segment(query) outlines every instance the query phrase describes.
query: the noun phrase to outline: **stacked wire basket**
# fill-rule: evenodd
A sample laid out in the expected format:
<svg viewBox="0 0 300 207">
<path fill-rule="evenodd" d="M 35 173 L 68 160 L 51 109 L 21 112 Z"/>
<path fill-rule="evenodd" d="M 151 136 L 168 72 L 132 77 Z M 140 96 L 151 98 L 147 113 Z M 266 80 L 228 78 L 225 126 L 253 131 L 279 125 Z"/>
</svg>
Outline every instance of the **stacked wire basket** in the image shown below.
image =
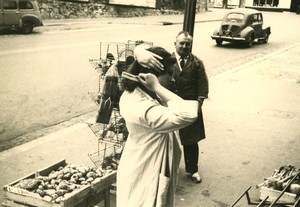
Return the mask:
<svg viewBox="0 0 300 207">
<path fill-rule="evenodd" d="M 109 123 L 87 123 L 89 127 L 96 137 L 98 142 L 96 151 L 88 154 L 89 157 L 95 165 L 98 168 L 102 170 L 117 170 L 118 165 L 128 134 L 125 121 L 121 116 L 119 111 L 118 104 L 116 104 L 112 112 Z M 119 76 L 131 65 L 134 60 L 134 48 L 140 44 L 145 44 L 150 47 L 153 46 L 153 42 L 147 42 L 140 40 L 129 40 L 125 43 L 117 42 L 100 42 L 99 47 L 99 59 L 88 59 L 92 66 L 96 71 L 99 77 L 98 92 L 88 92 L 91 98 L 98 107 L 102 96 L 101 92 L 104 82 L 106 73 L 114 63 L 118 62 L 118 72 Z"/>
</svg>

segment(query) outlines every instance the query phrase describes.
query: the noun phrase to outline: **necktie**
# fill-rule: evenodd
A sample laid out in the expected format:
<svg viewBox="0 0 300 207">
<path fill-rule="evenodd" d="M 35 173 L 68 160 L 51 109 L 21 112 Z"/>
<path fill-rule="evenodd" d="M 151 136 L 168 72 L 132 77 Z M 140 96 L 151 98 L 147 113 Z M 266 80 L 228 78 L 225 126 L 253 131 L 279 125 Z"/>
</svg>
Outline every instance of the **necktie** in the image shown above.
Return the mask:
<svg viewBox="0 0 300 207">
<path fill-rule="evenodd" d="M 183 57 L 181 57 L 180 60 L 180 65 L 183 70 L 185 63 L 185 62 Z"/>
</svg>

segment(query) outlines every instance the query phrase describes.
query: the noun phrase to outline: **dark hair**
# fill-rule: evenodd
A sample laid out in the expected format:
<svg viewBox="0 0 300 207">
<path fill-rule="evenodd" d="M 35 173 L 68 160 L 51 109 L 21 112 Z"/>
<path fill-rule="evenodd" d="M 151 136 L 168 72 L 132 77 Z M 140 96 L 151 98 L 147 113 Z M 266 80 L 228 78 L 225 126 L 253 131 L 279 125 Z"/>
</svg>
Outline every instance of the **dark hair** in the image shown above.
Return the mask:
<svg viewBox="0 0 300 207">
<path fill-rule="evenodd" d="M 151 47 L 147 50 L 158 55 L 162 57 L 164 59 L 159 60 L 163 65 L 164 66 L 164 70 L 160 72 L 152 68 L 146 68 L 142 66 L 135 60 L 126 71 L 126 72 L 130 73 L 134 75 L 138 75 L 140 73 L 151 73 L 157 76 L 157 77 L 163 74 L 172 72 L 172 68 L 176 61 L 176 58 L 169 53 L 168 51 L 161 47 Z M 133 92 L 136 87 L 139 86 L 144 89 L 144 88 L 141 84 L 131 80 L 125 79 L 122 79 L 122 86 L 124 90 L 131 92 Z"/>
</svg>

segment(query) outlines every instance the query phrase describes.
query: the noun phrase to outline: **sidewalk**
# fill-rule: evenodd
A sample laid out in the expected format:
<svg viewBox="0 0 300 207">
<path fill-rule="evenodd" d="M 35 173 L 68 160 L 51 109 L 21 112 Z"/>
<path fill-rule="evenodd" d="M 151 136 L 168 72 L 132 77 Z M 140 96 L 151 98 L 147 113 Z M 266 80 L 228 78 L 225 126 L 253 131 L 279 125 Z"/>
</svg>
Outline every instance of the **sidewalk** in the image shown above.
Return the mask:
<svg viewBox="0 0 300 207">
<path fill-rule="evenodd" d="M 71 29 L 69 28 L 76 29 L 82 29 L 94 27 L 98 27 L 102 24 L 124 24 L 157 25 L 183 24 L 184 16 L 183 14 L 179 15 L 167 15 L 149 16 L 137 17 L 139 18 L 133 17 L 117 17 L 119 18 L 111 17 L 103 17 L 91 19 L 76 19 L 68 20 L 70 19 L 56 20 L 43 20 L 44 26 L 42 27 L 37 27 L 36 29 L 41 31 L 66 30 Z M 198 23 L 210 21 L 221 21 L 226 10 L 227 9 L 219 9 L 211 8 L 208 12 L 198 13 L 195 17 L 195 23 Z"/>
<path fill-rule="evenodd" d="M 210 98 L 205 103 L 203 107 L 207 138 L 200 142 L 200 172 L 203 177 L 203 182 L 197 186 L 185 177 L 183 159 L 180 166 L 180 174 L 176 196 L 176 207 L 224 207 L 229 206 L 251 185 L 250 193 L 253 199 L 259 198 L 259 192 L 255 185 L 262 182 L 264 177 L 270 176 L 274 170 L 283 165 L 290 164 L 300 168 L 300 144 L 299 140 L 300 132 L 300 75 L 299 71 L 300 59 L 300 45 L 299 43 L 283 50 L 238 67 L 210 79 Z M 0 153 L 0 187 L 63 159 L 70 163 L 93 166 L 93 164 L 86 154 L 97 151 L 97 140 L 95 136 L 85 123 L 80 123 L 49 135 Z M 246 206 L 246 199 L 242 199 L 240 206 Z M 3 203 L 3 191 L 0 193 L 0 203 Z M 114 204 L 114 196 L 111 203 Z"/>
</svg>

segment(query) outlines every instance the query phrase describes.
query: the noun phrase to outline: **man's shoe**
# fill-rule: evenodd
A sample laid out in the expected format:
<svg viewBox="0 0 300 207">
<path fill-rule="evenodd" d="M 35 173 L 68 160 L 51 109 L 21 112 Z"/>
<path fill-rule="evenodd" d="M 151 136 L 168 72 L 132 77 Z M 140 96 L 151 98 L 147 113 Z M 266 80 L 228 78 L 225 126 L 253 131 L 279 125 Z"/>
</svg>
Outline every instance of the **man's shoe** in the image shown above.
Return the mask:
<svg viewBox="0 0 300 207">
<path fill-rule="evenodd" d="M 191 176 L 193 182 L 195 183 L 199 183 L 203 180 L 202 179 L 198 172 L 197 172 L 193 174 L 192 177 Z"/>
</svg>

